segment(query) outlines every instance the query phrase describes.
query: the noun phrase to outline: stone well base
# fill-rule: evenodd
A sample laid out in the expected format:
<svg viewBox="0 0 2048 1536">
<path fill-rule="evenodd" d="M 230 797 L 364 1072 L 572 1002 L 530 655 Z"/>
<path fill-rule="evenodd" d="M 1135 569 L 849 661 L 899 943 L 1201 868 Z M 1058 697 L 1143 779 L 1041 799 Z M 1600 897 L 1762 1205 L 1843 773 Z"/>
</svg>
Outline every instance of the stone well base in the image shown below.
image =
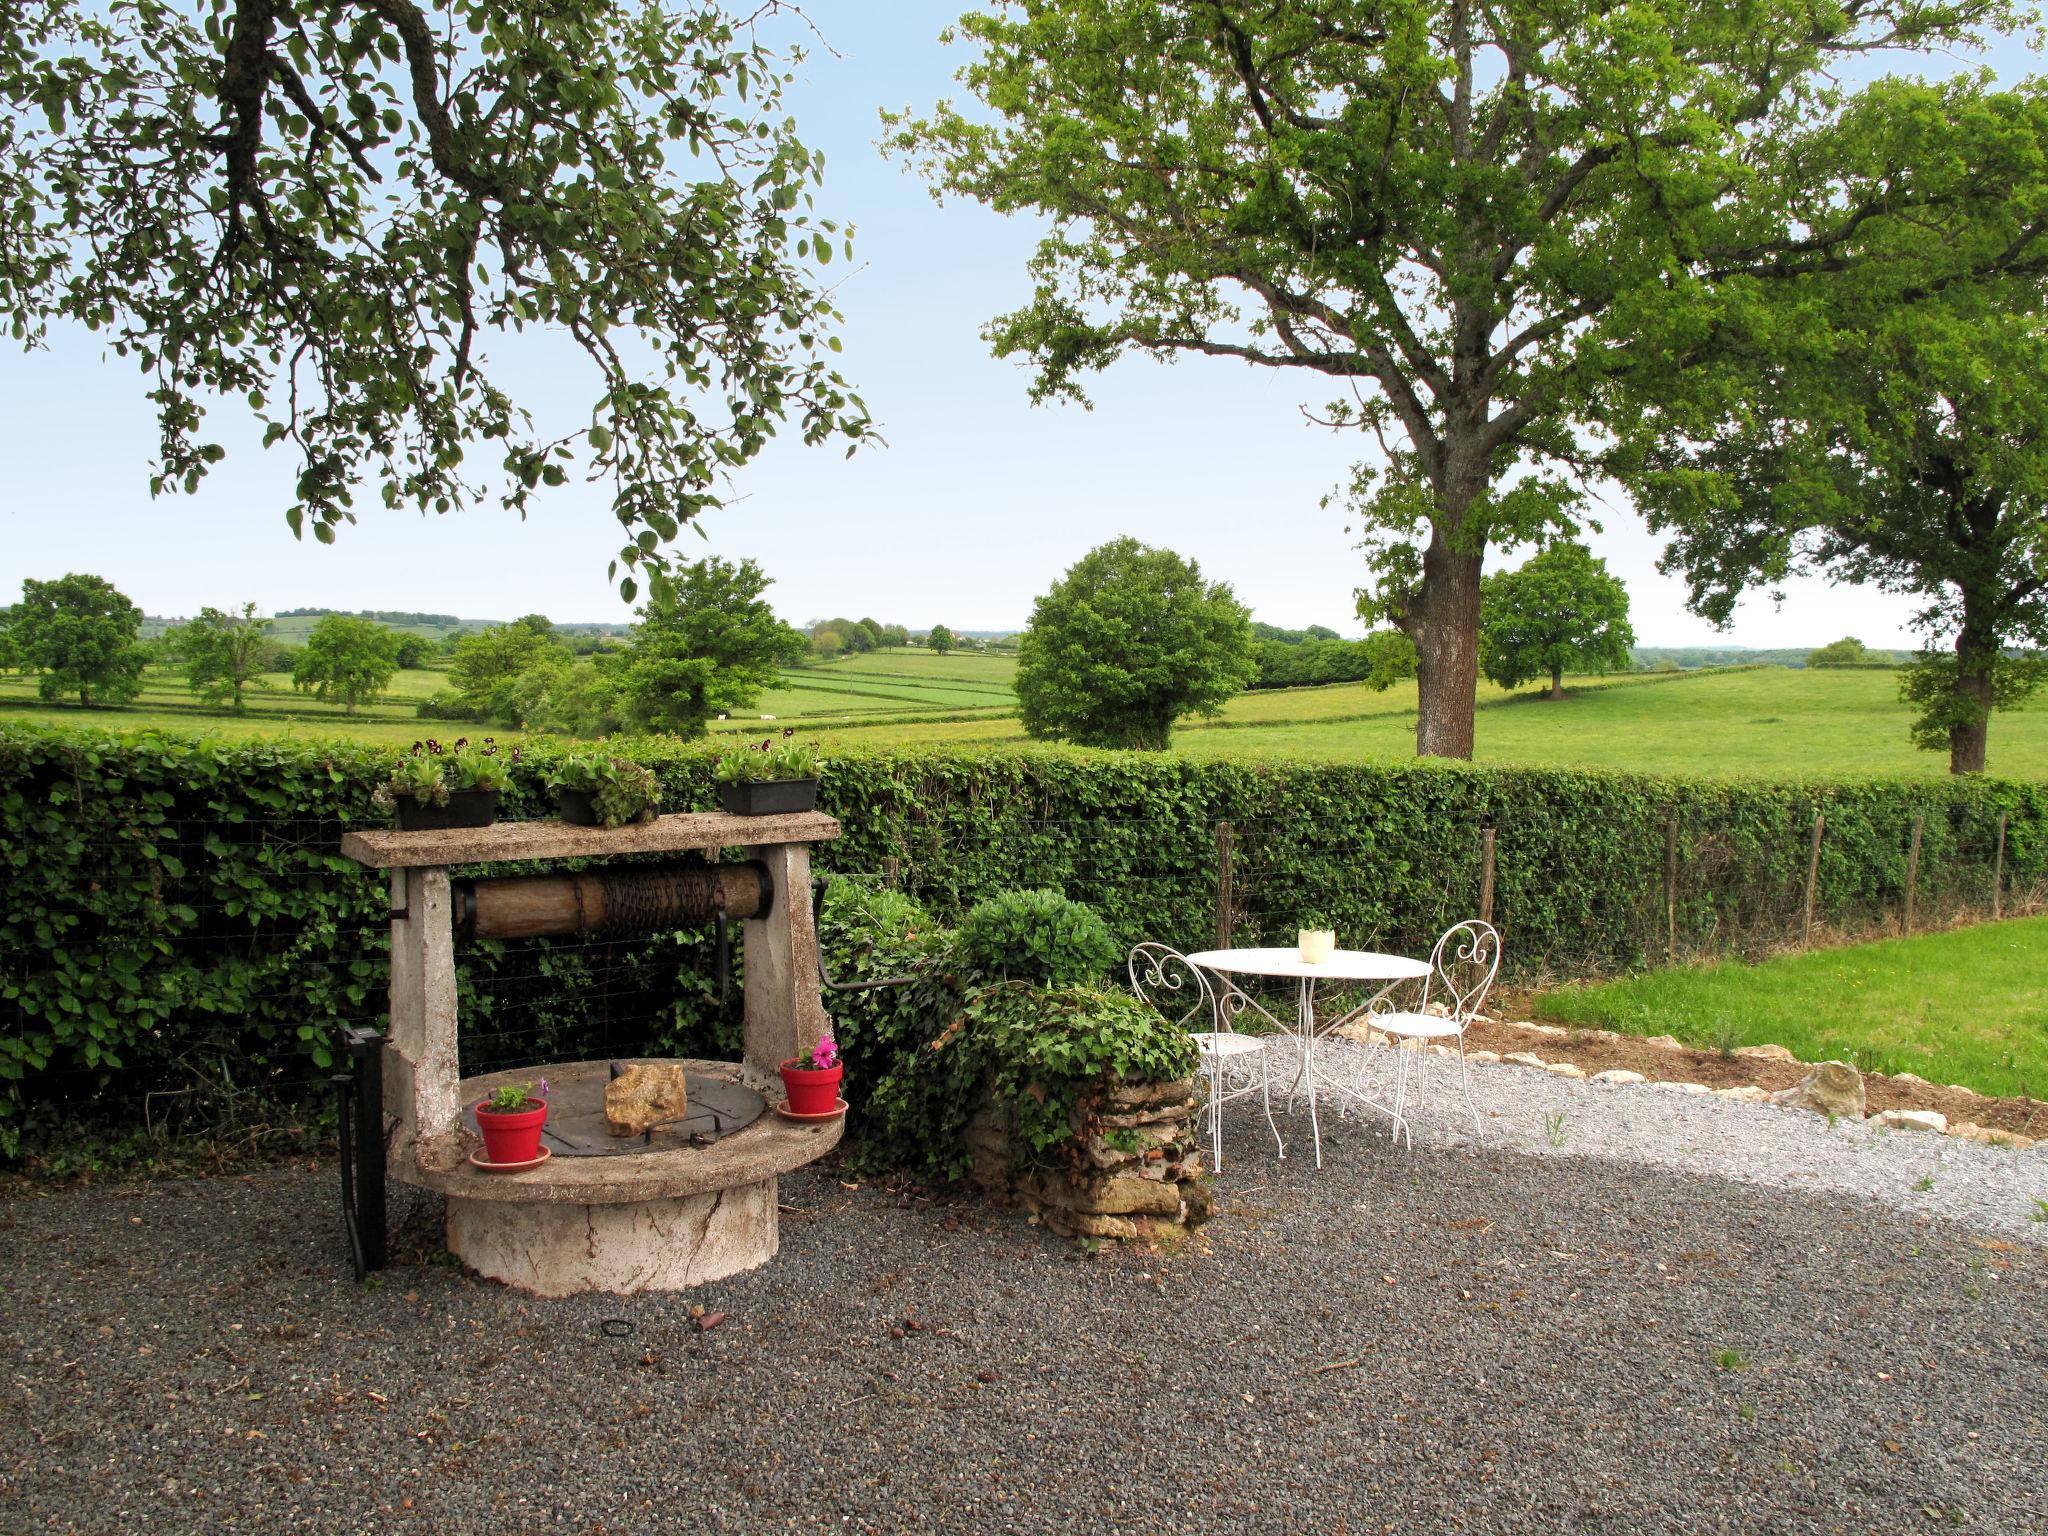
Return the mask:
<svg viewBox="0 0 2048 1536">
<path fill-rule="evenodd" d="M 560 1297 L 588 1291 L 622 1294 L 683 1289 L 761 1266 L 776 1254 L 779 1241 L 777 1178 L 771 1177 L 718 1190 L 672 1198 L 601 1204 L 554 1202 L 512 1203 L 499 1199 L 470 1199 L 451 1194 L 446 1201 L 446 1237 L 448 1249 L 479 1275 L 541 1296 Z"/>
</svg>

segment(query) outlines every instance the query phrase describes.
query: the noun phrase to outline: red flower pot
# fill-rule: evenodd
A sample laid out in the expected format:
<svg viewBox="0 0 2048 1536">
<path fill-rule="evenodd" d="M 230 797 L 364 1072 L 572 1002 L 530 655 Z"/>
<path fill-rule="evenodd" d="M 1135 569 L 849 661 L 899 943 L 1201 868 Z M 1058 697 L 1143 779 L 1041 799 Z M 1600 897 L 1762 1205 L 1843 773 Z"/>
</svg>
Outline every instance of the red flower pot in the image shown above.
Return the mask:
<svg viewBox="0 0 2048 1536">
<path fill-rule="evenodd" d="M 531 1162 L 539 1157 L 542 1129 L 547 1116 L 547 1106 L 544 1100 L 528 1099 L 524 1109 L 506 1112 L 490 1110 L 488 1101 L 480 1102 L 476 1109 L 476 1119 L 485 1144 L 485 1153 L 488 1161 L 501 1164 Z"/>
<path fill-rule="evenodd" d="M 796 1114 L 829 1114 L 836 1108 L 843 1074 L 843 1063 L 822 1070 L 805 1066 L 795 1058 L 781 1064 L 780 1071 L 785 1087 L 790 1112 Z"/>
</svg>

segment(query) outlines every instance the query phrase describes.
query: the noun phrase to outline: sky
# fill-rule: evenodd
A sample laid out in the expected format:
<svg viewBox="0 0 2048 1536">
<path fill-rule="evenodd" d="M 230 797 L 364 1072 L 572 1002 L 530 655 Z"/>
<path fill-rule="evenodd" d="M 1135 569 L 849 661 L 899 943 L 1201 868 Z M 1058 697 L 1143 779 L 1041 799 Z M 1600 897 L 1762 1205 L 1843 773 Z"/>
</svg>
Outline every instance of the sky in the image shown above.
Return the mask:
<svg viewBox="0 0 2048 1536">
<path fill-rule="evenodd" d="M 951 77 L 968 55 L 937 41 L 958 0 L 813 0 L 805 7 L 831 51 L 813 43 L 790 103 L 804 140 L 827 155 L 819 212 L 855 226 L 855 263 L 828 270 L 845 317 L 843 369 L 878 418 L 887 444 L 855 455 L 783 439 L 740 475 L 700 541 L 686 532 L 677 548 L 759 561 L 780 614 L 795 624 L 834 614 L 979 630 L 1022 628 L 1035 597 L 1092 546 L 1124 534 L 1189 555 L 1269 623 L 1360 632 L 1352 594 L 1365 576 L 1341 507 L 1319 505 L 1368 445 L 1304 421 L 1331 393 L 1317 382 L 1216 359 L 1124 360 L 1089 385 L 1094 408 L 1031 405 L 1025 369 L 991 357 L 980 327 L 1029 296 L 1025 264 L 1041 226 L 964 201 L 938 206 L 915 174 L 878 154 L 879 108 L 921 108 L 961 92 Z M 229 455 L 193 496 L 149 497 L 155 429 L 140 375 L 81 328 L 53 329 L 47 351 L 0 354 L 0 603 L 25 579 L 86 570 L 106 577 L 153 615 L 188 616 L 201 606 L 415 610 L 497 619 L 538 611 L 564 622 L 630 620 L 605 570 L 620 541 L 604 487 L 576 483 L 542 494 L 524 521 L 487 503 L 438 517 L 386 510 L 368 493 L 333 547 L 293 540 L 282 518 L 296 464 L 223 408 L 211 420 Z M 1875 646 L 1909 645 L 1910 601 L 1811 580 L 1792 583 L 1781 608 L 1755 595 L 1725 633 L 1684 612 L 1684 585 L 1655 571 L 1658 545 L 1625 500 L 1607 489 L 1590 544 L 1627 583 L 1640 644 L 1806 646 L 1853 634 Z M 574 399 L 554 351 L 493 343 L 502 384 L 555 405 Z M 2011 40 L 1989 58 L 2008 83 L 2039 69 L 2039 54 Z M 1973 61 L 1933 61 L 1932 74 Z"/>
</svg>

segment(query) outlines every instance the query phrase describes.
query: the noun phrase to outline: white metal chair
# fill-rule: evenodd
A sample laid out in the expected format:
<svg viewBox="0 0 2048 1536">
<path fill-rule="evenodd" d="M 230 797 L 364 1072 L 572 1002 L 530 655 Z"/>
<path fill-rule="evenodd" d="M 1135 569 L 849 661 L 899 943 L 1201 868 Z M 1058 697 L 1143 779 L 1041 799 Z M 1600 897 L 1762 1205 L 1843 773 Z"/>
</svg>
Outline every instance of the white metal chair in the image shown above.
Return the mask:
<svg viewBox="0 0 2048 1536">
<path fill-rule="evenodd" d="M 1484 1137 L 1479 1116 L 1471 1097 L 1463 1036 L 1493 985 L 1500 962 L 1500 940 L 1497 931 L 1485 922 L 1473 920 L 1454 925 L 1439 938 L 1432 952 L 1430 974 L 1424 978 L 1422 996 L 1416 1012 L 1399 1011 L 1373 1016 L 1357 1025 L 1385 1037 L 1395 1050 L 1396 1078 L 1392 1112 L 1393 1134 L 1412 1148 L 1412 1135 L 1406 1117 L 1411 1075 L 1420 1090 L 1423 1066 L 1432 1044 L 1455 1040 L 1461 1087 L 1477 1136 Z"/>
<path fill-rule="evenodd" d="M 1233 1031 L 1229 1026 L 1229 1011 L 1208 977 L 1181 953 L 1164 944 L 1147 941 L 1133 947 L 1127 966 L 1133 994 L 1187 1031 L 1197 1047 L 1210 1086 L 1207 1104 L 1213 1171 L 1222 1171 L 1221 1109 L 1226 1102 L 1259 1092 L 1281 1157 L 1285 1148 L 1272 1114 L 1269 1040 Z M 1204 1030 L 1189 1026 L 1206 1021 L 1215 1027 Z"/>
</svg>

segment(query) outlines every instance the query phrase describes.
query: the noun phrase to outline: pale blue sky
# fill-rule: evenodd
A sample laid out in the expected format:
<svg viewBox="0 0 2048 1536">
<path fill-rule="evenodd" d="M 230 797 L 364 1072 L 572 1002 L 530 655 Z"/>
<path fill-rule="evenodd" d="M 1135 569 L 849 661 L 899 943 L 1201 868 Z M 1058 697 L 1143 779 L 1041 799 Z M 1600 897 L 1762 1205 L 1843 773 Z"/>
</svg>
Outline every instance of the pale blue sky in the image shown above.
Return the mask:
<svg viewBox="0 0 2048 1536">
<path fill-rule="evenodd" d="M 949 93 L 964 51 L 940 48 L 936 35 L 962 8 L 952 0 L 814 0 L 806 8 L 839 56 L 814 47 L 792 105 L 805 138 L 829 157 L 820 211 L 857 225 L 855 266 L 831 269 L 846 314 L 844 368 L 879 417 L 890 446 L 855 456 L 781 443 L 739 478 L 732 505 L 707 519 L 708 543 L 686 534 L 679 547 L 756 558 L 777 583 L 770 595 L 792 622 L 843 611 L 914 626 L 1021 627 L 1034 597 L 1090 546 L 1123 533 L 1191 555 L 1270 622 L 1357 630 L 1351 595 L 1362 574 L 1340 511 L 1317 505 L 1366 445 L 1303 423 L 1298 407 L 1326 401 L 1316 382 L 1201 358 L 1166 367 L 1135 357 L 1095 380 L 1095 409 L 1030 406 L 1022 370 L 989 357 L 979 326 L 1022 300 L 1036 225 L 959 202 L 938 209 L 920 181 L 876 153 L 878 107 L 924 106 Z M 223 414 L 215 419 L 230 456 L 195 497 L 149 498 L 146 482 L 155 433 L 139 376 L 82 330 L 65 330 L 45 353 L 0 352 L 0 603 L 27 577 L 83 570 L 105 575 L 153 614 L 188 614 L 202 605 L 419 609 L 493 618 L 541 610 L 560 620 L 626 620 L 604 569 L 619 540 L 602 488 L 573 484 L 546 494 L 526 523 L 487 505 L 439 518 L 383 510 L 370 495 L 333 548 L 293 541 L 280 516 L 295 464 Z M 1612 504 L 1591 543 L 1629 583 L 1639 639 L 1649 644 L 1805 645 L 1853 633 L 1876 645 L 1905 643 L 1907 604 L 1872 593 L 1800 583 L 1782 611 L 1752 599 L 1727 637 L 1683 612 L 1683 588 L 1654 573 L 1655 544 L 1625 503 Z M 560 376 L 548 347 L 498 343 L 502 378 L 548 407 L 587 408 L 584 381 Z M 2038 68 L 2038 54 L 2012 42 L 1993 59 L 2008 80 Z"/>
</svg>

